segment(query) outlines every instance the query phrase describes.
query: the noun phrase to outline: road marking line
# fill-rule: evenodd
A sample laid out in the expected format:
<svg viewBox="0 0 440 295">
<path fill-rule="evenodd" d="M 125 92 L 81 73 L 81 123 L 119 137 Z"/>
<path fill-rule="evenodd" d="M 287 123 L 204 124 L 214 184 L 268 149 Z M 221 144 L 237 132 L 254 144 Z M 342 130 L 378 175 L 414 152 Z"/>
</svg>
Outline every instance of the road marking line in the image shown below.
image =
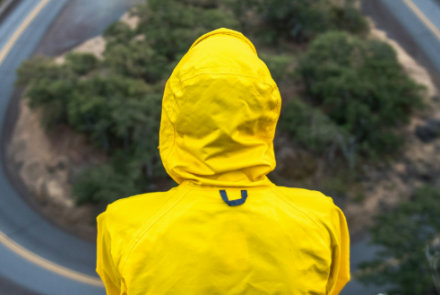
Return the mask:
<svg viewBox="0 0 440 295">
<path fill-rule="evenodd" d="M 416 15 L 425 25 L 437 38 L 440 42 L 440 31 L 426 16 L 411 0 L 403 0 L 403 1 Z"/>
<path fill-rule="evenodd" d="M 102 281 L 98 278 L 77 272 L 54 263 L 31 252 L 15 242 L 0 230 L 0 243 L 5 246 L 13 252 L 25 259 L 43 268 L 62 276 L 94 286 L 103 287 Z M 3 62 L 24 32 L 29 27 L 32 22 L 47 5 L 51 0 L 42 0 L 26 18 L 17 29 L 0 52 L 0 67 Z"/>
<path fill-rule="evenodd" d="M 36 17 L 40 12 L 51 0 L 42 0 L 26 18 L 21 24 L 10 38 L 9 40 L 0 52 L 0 66 L 1 66 L 4 60 L 17 42 L 20 37 L 23 33 L 29 26 Z"/>
<path fill-rule="evenodd" d="M 39 266 L 55 273 L 69 278 L 78 281 L 88 284 L 96 286 L 103 287 L 103 284 L 100 279 L 74 271 L 72 270 L 56 264 L 37 255 L 29 251 L 18 244 L 9 238 L 4 233 L 0 231 L 0 243 L 4 245 L 9 249 L 20 256 L 30 261 Z"/>
</svg>

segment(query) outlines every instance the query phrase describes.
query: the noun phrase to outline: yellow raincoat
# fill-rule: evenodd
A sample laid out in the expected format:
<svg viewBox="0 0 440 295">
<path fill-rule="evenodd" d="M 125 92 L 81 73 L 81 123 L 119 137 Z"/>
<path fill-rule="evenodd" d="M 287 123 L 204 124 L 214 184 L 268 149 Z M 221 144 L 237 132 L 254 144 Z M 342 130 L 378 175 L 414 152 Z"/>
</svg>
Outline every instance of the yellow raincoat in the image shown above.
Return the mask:
<svg viewBox="0 0 440 295">
<path fill-rule="evenodd" d="M 266 176 L 275 166 L 273 139 L 281 105 L 281 97 L 266 65 L 259 59 L 252 43 L 239 32 L 220 28 L 203 36 L 196 41 L 175 69 L 166 85 L 163 101 L 159 148 L 163 163 L 168 173 L 179 185 L 167 192 L 143 194 L 120 200 L 108 206 L 107 210 L 98 217 L 98 246 L 97 271 L 103 280 L 108 294 L 148 295 L 171 294 L 179 295 L 286 294 L 338 294 L 349 280 L 349 237 L 344 214 L 333 204 L 332 199 L 316 191 L 274 186 Z"/>
</svg>

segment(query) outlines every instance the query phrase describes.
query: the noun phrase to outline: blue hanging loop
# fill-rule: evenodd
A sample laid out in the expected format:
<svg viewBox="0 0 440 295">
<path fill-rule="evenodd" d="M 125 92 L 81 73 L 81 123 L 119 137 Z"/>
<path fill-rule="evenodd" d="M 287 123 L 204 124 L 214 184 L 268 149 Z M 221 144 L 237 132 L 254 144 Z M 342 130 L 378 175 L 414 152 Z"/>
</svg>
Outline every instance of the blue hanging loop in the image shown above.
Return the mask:
<svg viewBox="0 0 440 295">
<path fill-rule="evenodd" d="M 244 204 L 247 198 L 247 190 L 241 190 L 241 194 L 242 198 L 240 199 L 229 201 L 225 190 L 220 190 L 220 194 L 224 202 L 228 204 L 230 206 L 236 206 Z"/>
</svg>

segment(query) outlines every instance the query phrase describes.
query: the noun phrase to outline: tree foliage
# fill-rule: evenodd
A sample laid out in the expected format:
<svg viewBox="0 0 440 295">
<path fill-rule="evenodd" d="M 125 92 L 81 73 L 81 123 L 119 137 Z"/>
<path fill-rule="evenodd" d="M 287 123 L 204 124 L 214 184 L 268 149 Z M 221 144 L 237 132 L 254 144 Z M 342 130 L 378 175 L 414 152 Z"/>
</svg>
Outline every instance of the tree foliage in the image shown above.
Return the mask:
<svg viewBox="0 0 440 295">
<path fill-rule="evenodd" d="M 345 129 L 355 138 L 356 148 L 361 155 L 371 157 L 394 153 L 399 147 L 403 140 L 394 132 L 394 128 L 399 127 L 407 123 L 412 110 L 422 106 L 421 96 L 423 88 L 410 79 L 403 70 L 397 60 L 396 54 L 391 46 L 381 41 L 365 39 L 361 39 L 343 32 L 330 32 L 320 36 L 313 41 L 299 64 L 298 71 L 303 80 L 312 104 L 320 109 L 334 122 Z"/>
<path fill-rule="evenodd" d="M 283 40 L 298 42 L 305 42 L 310 40 L 319 34 L 332 30 L 345 30 L 354 33 L 362 33 L 368 31 L 368 24 L 366 20 L 355 6 L 355 0 L 348 0 L 342 1 L 342 4 L 332 0 L 229 0 L 227 2 L 232 11 L 235 13 L 245 31 L 256 31 L 261 38 L 268 42 L 276 42 Z M 254 24 L 250 28 L 249 24 Z"/>
<path fill-rule="evenodd" d="M 264 61 L 270 71 L 272 77 L 277 83 L 287 79 L 290 83 L 294 75 L 294 71 L 293 68 L 296 62 L 296 60 L 294 56 L 286 54 L 276 54 L 278 55 L 261 53 L 259 55 L 260 59 Z"/>
<path fill-rule="evenodd" d="M 375 224 L 371 229 L 372 243 L 381 247 L 375 259 L 362 265 L 363 273 L 360 280 L 366 283 L 391 286 L 386 294 L 395 295 L 436 295 L 434 280 L 439 278 L 432 275 L 433 270 L 429 263 L 428 258 L 436 252 L 438 257 L 440 250 L 440 189 L 427 186 L 419 189 L 409 202 L 404 202 L 392 211 L 378 215 L 375 219 Z"/>
<path fill-rule="evenodd" d="M 352 161 L 353 153 L 351 150 L 353 143 L 353 138 L 345 128 L 339 126 L 320 110 L 312 107 L 302 101 L 298 98 L 290 101 L 283 109 L 282 115 L 279 124 L 279 128 L 288 133 L 290 139 L 308 150 L 321 155 L 325 155 L 330 159 L 334 159 L 337 153 L 342 154 L 348 161 Z"/>
<path fill-rule="evenodd" d="M 18 84 L 28 86 L 27 97 L 31 108 L 41 108 L 43 112 L 42 123 L 47 128 L 61 124 L 67 124 L 75 130 L 87 135 L 90 141 L 100 148 L 111 157 L 110 163 L 101 167 L 95 167 L 79 176 L 73 191 L 80 203 L 85 201 L 94 202 L 108 202 L 124 196 L 122 192 L 126 189 L 125 194 L 132 194 L 151 189 L 154 177 L 161 177 L 165 174 L 159 158 L 157 147 L 160 117 L 162 84 L 150 85 L 143 80 L 120 75 L 117 71 L 105 68 L 97 69 L 98 62 L 88 54 L 75 54 L 67 55 L 65 64 L 59 65 L 48 59 L 39 57 L 24 63 L 18 71 L 19 77 Z M 84 74 L 89 75 L 85 79 Z"/>
<path fill-rule="evenodd" d="M 234 29 L 238 29 L 238 23 L 232 14 L 220 8 L 206 8 L 195 5 L 185 5 L 185 1 L 183 2 L 172 0 L 150 0 L 146 4 L 139 6 L 135 13 L 140 19 L 140 23 L 135 33 L 144 35 L 147 43 L 151 46 L 156 49 L 157 53 L 164 56 L 170 61 L 174 61 L 182 56 L 187 51 L 194 41 L 207 32 L 223 27 Z M 188 1 L 187 2 L 198 3 L 207 2 L 209 1 Z"/>
</svg>

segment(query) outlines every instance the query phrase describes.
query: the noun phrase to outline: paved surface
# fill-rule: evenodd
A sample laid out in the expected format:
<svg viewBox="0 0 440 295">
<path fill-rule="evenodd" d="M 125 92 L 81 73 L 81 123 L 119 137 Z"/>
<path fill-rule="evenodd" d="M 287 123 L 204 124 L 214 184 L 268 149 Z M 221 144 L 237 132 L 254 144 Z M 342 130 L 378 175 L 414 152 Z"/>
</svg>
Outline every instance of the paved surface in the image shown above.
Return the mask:
<svg viewBox="0 0 440 295">
<path fill-rule="evenodd" d="M 51 294 L 55 295 L 84 294 L 105 294 L 102 287 L 79 280 L 75 275 L 98 280 L 95 271 L 95 245 L 74 237 L 55 226 L 33 210 L 20 196 L 10 182 L 4 170 L 4 160 L 2 157 L 0 168 L 0 240 L 5 240 L 0 243 L 0 294 Z M 118 19 L 133 1 L 103 0 L 51 0 L 33 20 L 29 27 L 25 30 L 0 67 L 0 120 L 3 140 L 12 128 L 14 116 L 10 114 L 17 109 L 10 108 L 10 100 L 14 92 L 15 71 L 24 59 L 28 58 L 34 53 L 53 55 L 58 54 L 99 33 L 111 23 Z M 2 50 L 22 23 L 43 0 L 21 0 L 7 16 L 2 18 L 0 25 L 0 51 Z M 52 270 L 55 264 L 55 270 L 67 270 L 63 275 L 57 274 Z M 75 25 L 79 30 L 74 31 Z"/>
<path fill-rule="evenodd" d="M 31 261 L 33 257 L 39 257 L 75 272 L 97 278 L 94 270 L 95 258 L 95 245 L 79 239 L 64 232 L 49 222 L 31 208 L 30 204 L 24 201 L 9 180 L 3 168 L 4 161 L 2 157 L 0 168 L 0 231 L 12 244 L 0 243 L 0 294 L 23 294 L 27 295 L 42 294 L 66 295 L 75 294 L 105 294 L 104 290 L 97 286 L 81 282 L 66 275 L 59 275 L 49 270 L 47 264 Z M 110 23 L 117 19 L 127 7 L 125 1 L 109 0 L 52 0 L 34 20 L 27 30 L 23 33 L 11 52 L 0 66 L 0 116 L 2 139 L 6 139 L 14 122 L 16 108 L 13 107 L 17 100 L 12 100 L 12 108 L 10 102 L 14 92 L 15 70 L 23 60 L 29 57 L 35 52 L 41 54 L 55 55 L 71 48 L 83 40 L 99 33 Z M 436 37 L 402 0 L 373 0 L 380 3 L 390 19 L 394 19 L 403 33 L 413 41 L 413 53 L 418 61 L 423 60 L 422 64 L 428 64 L 431 70 L 440 72 L 440 44 Z M 41 0 L 21 0 L 9 15 L 0 20 L 0 51 L 23 21 Z M 356 265 L 361 261 L 370 259 L 374 254 L 375 248 L 368 246 L 368 237 L 352 246 L 352 269 L 356 271 Z M 440 26 L 440 11 L 438 4 L 433 0 L 412 0 L 416 5 L 437 28 Z M 374 287 L 366 288 L 353 280 L 343 291 L 341 295 L 371 295 L 380 292 L 381 288 Z M 385 21 L 383 27 L 393 33 Z M 20 252 L 21 246 L 30 252 Z M 32 253 L 30 257 L 25 253 Z"/>
<path fill-rule="evenodd" d="M 40 295 L 40 294 L 30 291 L 26 289 L 21 286 L 1 277 L 0 278 L 0 294 L 20 295 Z"/>
</svg>

